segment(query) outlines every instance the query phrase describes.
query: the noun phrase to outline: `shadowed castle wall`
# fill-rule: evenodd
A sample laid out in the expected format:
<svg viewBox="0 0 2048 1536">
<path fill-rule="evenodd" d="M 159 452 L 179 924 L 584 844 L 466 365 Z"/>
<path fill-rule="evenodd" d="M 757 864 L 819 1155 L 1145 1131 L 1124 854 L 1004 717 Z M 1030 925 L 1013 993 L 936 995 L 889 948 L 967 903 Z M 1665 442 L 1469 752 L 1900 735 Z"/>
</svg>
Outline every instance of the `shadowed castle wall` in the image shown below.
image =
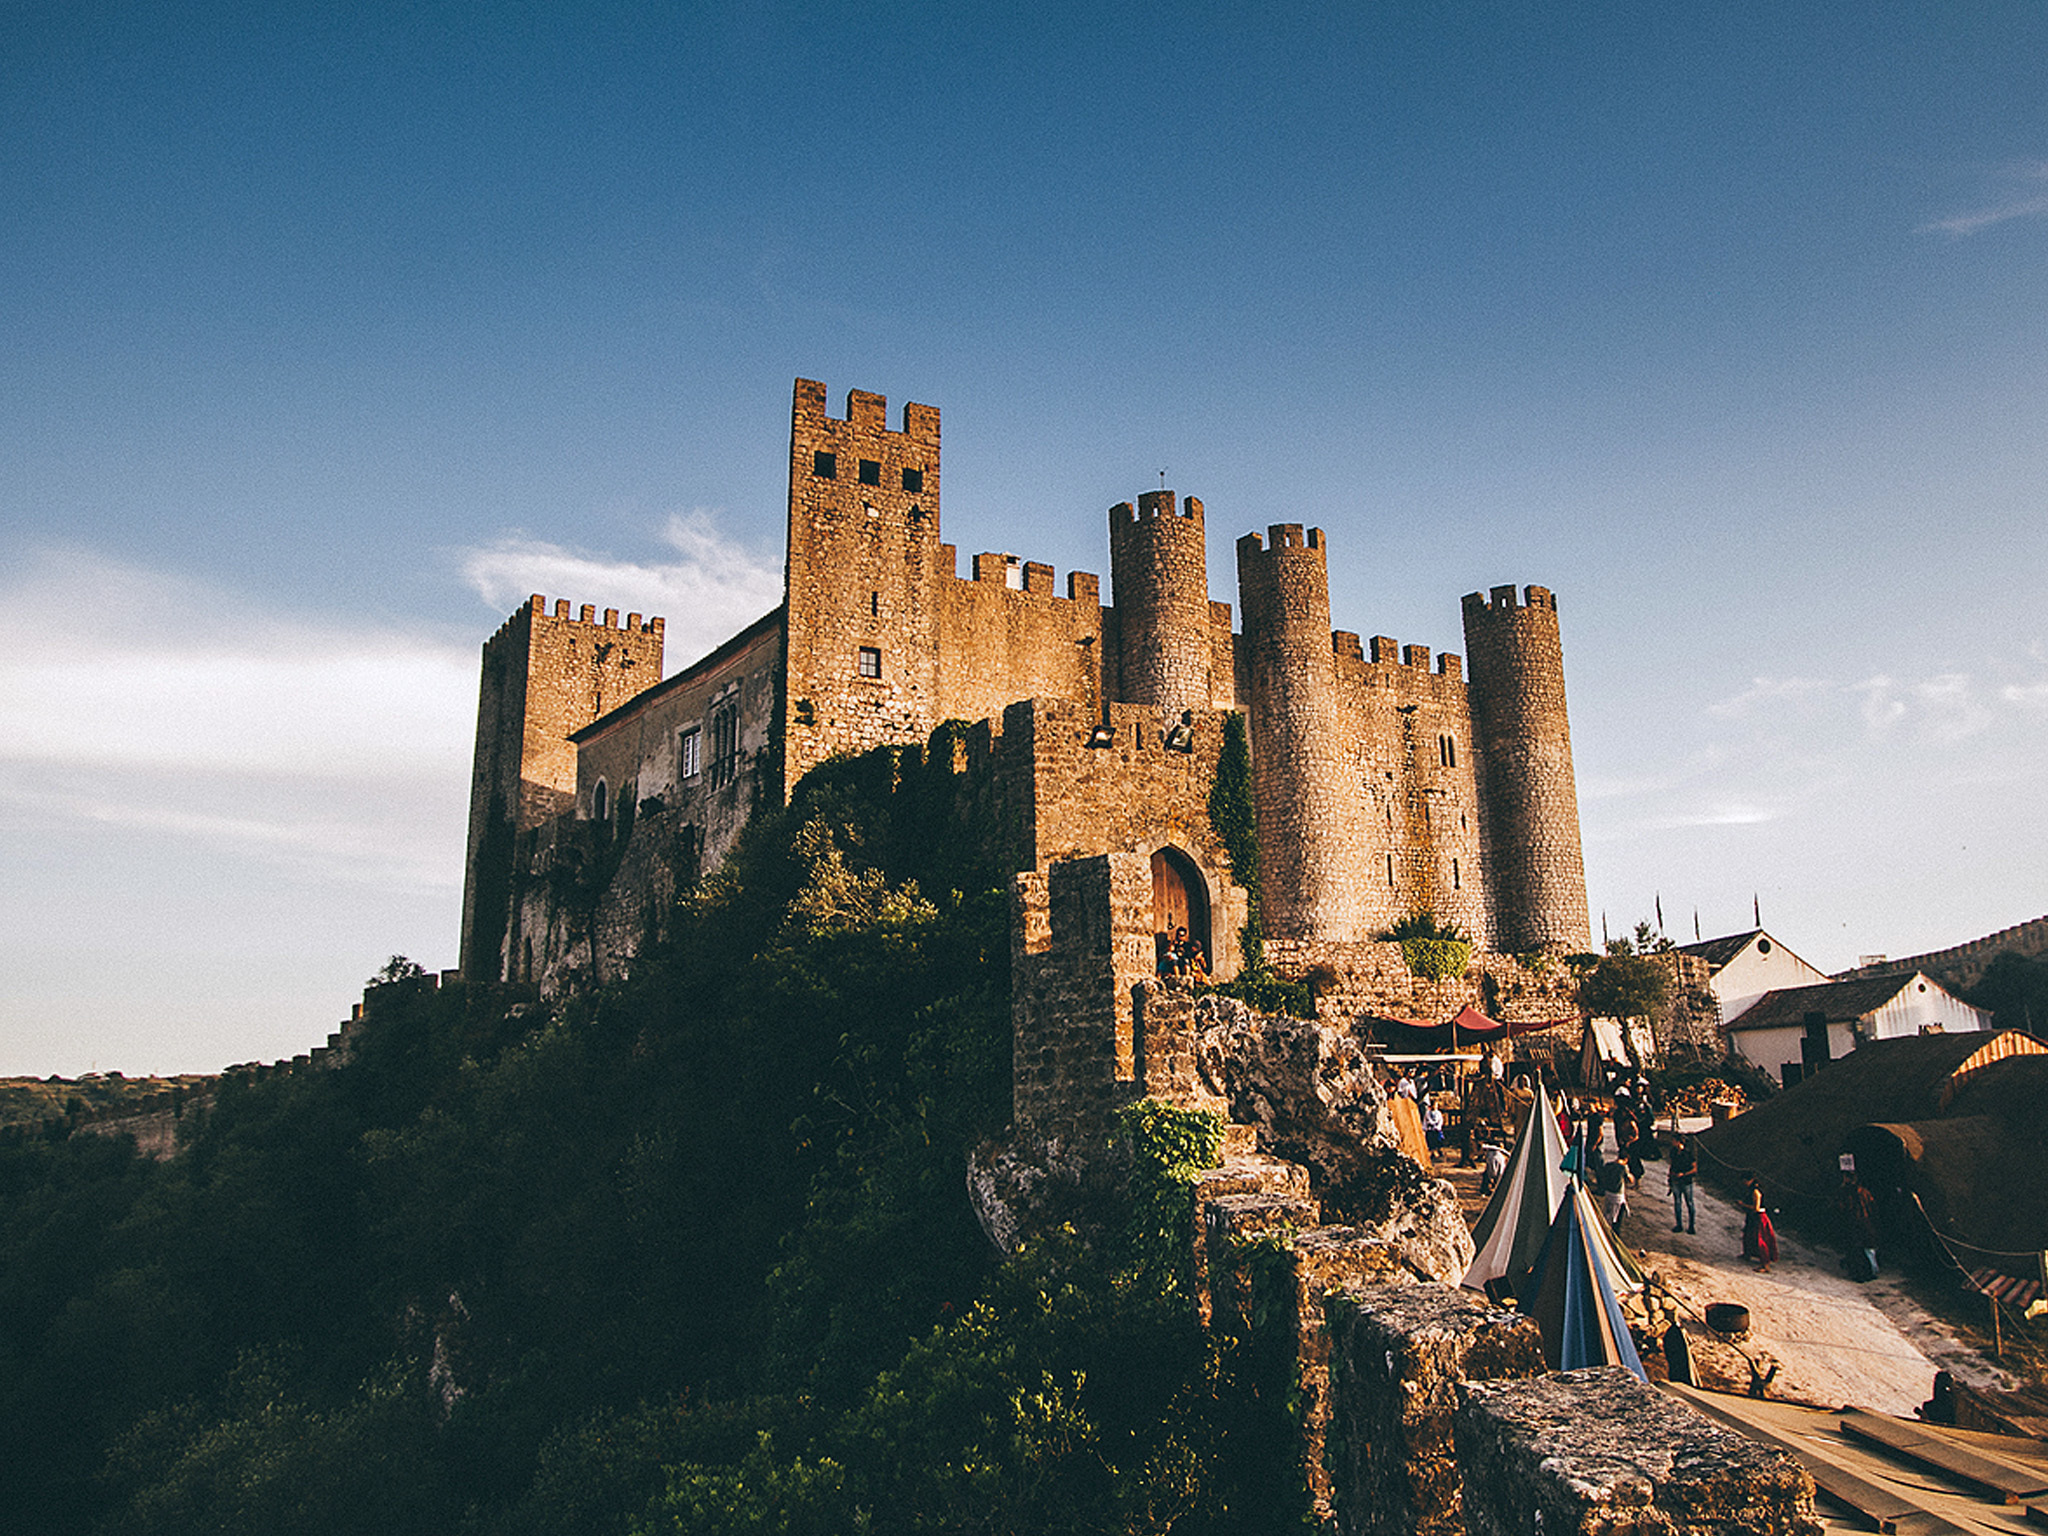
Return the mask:
<svg viewBox="0 0 2048 1536">
<path fill-rule="evenodd" d="M 661 680 L 664 620 L 631 613 L 622 628 L 617 609 L 606 609 L 601 622 L 588 604 L 572 619 L 568 600 L 559 598 L 550 614 L 544 597 L 535 594 L 484 644 L 465 874 L 461 948 L 463 973 L 504 975 L 504 947 L 516 879 L 514 851 L 515 836 L 573 808 L 578 769 L 573 733 Z"/>
</svg>

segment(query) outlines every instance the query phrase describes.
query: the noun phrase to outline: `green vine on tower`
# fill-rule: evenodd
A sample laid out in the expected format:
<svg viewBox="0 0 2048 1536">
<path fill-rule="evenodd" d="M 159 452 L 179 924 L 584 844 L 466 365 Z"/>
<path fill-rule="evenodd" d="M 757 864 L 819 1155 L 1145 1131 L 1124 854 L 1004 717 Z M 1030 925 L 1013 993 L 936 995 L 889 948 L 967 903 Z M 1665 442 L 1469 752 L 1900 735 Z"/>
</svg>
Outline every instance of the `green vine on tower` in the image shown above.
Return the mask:
<svg viewBox="0 0 2048 1536">
<path fill-rule="evenodd" d="M 1252 797 L 1250 753 L 1245 715 L 1234 710 L 1225 716 L 1222 745 L 1207 804 L 1210 825 L 1231 859 L 1233 879 L 1247 892 L 1246 921 L 1239 937 L 1243 970 L 1254 973 L 1264 972 L 1259 863 L 1255 809 Z"/>
</svg>

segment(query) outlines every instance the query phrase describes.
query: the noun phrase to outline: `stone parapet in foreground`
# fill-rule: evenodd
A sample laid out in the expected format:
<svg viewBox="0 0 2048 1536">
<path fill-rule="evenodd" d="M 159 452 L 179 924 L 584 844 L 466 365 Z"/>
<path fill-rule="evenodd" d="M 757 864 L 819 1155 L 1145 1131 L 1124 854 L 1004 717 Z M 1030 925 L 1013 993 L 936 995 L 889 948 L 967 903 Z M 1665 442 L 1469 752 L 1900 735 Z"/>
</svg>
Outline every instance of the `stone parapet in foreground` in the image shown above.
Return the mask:
<svg viewBox="0 0 2048 1536">
<path fill-rule="evenodd" d="M 1540 1334 L 1534 1321 L 1450 1286 L 1410 1284 L 1353 1287 L 1326 1299 L 1330 1401 L 1326 1454 L 1339 1532 L 1353 1536 L 1459 1536 L 1465 1531 L 1452 1421 L 1463 1382 L 1539 1376 L 1544 1370 Z"/>
<path fill-rule="evenodd" d="M 1651 1389 L 1622 1367 L 1598 1367 L 1530 1379 L 1467 1382 L 1454 1418 L 1456 1451 L 1462 1475 L 1465 1530 L 1475 1536 L 1820 1536 L 1812 1478 L 1793 1458 L 1722 1426 Z"/>
</svg>

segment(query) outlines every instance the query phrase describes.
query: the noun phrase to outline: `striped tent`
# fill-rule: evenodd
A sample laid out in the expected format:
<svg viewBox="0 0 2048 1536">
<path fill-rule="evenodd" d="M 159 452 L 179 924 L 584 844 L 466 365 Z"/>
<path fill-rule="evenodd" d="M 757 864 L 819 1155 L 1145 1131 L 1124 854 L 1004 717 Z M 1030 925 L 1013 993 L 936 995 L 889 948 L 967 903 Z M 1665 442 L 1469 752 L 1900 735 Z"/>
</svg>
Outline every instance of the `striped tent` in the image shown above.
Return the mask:
<svg viewBox="0 0 2048 1536">
<path fill-rule="evenodd" d="M 1574 1183 L 1551 1224 L 1519 1309 L 1535 1319 L 1542 1337 L 1546 1363 L 1555 1371 L 1602 1365 L 1621 1365 L 1648 1381 L 1623 1315 L 1621 1296 L 1641 1287 L 1640 1272 L 1630 1259 L 1622 1269 L 1616 1256 L 1625 1254 L 1591 1196 Z"/>
<path fill-rule="evenodd" d="M 1571 1180 L 1561 1167 L 1566 1155 L 1554 1110 L 1545 1091 L 1539 1083 L 1535 1101 L 1517 1139 L 1506 1170 L 1474 1229 L 1475 1259 L 1460 1283 L 1467 1288 L 1483 1291 L 1489 1282 L 1506 1276 L 1512 1285 L 1535 1261 Z"/>
</svg>

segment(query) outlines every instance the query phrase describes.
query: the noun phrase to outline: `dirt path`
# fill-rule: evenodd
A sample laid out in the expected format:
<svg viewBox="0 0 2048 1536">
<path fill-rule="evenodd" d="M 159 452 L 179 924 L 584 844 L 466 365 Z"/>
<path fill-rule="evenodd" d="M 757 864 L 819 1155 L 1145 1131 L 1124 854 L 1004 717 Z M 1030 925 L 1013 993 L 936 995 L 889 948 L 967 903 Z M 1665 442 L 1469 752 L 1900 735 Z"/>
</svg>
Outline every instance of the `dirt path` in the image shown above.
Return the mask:
<svg viewBox="0 0 2048 1536">
<path fill-rule="evenodd" d="M 1837 1253 L 1780 1231 L 1780 1258 L 1768 1274 L 1759 1274 L 1741 1255 L 1742 1213 L 1732 1204 L 1699 1185 L 1697 1234 L 1674 1232 L 1664 1166 L 1650 1163 L 1618 1234 L 1683 1304 L 1687 1337 L 1702 1384 L 1740 1391 L 1748 1387 L 1752 1367 L 1765 1374 L 1777 1365 L 1769 1396 L 1830 1408 L 1852 1404 L 1910 1418 L 1931 1395 L 1935 1371 L 1945 1368 L 1966 1384 L 2007 1387 L 2010 1380 L 1918 1304 L 1892 1277 L 1861 1284 L 1848 1280 Z M 1707 1330 L 1699 1317 L 1709 1302 L 1734 1302 L 1750 1308 L 1749 1337 L 1733 1347 Z M 1436 1170 L 1458 1188 L 1469 1219 L 1475 1219 L 1485 1204 L 1477 1195 L 1478 1170 L 1457 1168 L 1449 1157 Z"/>
</svg>

